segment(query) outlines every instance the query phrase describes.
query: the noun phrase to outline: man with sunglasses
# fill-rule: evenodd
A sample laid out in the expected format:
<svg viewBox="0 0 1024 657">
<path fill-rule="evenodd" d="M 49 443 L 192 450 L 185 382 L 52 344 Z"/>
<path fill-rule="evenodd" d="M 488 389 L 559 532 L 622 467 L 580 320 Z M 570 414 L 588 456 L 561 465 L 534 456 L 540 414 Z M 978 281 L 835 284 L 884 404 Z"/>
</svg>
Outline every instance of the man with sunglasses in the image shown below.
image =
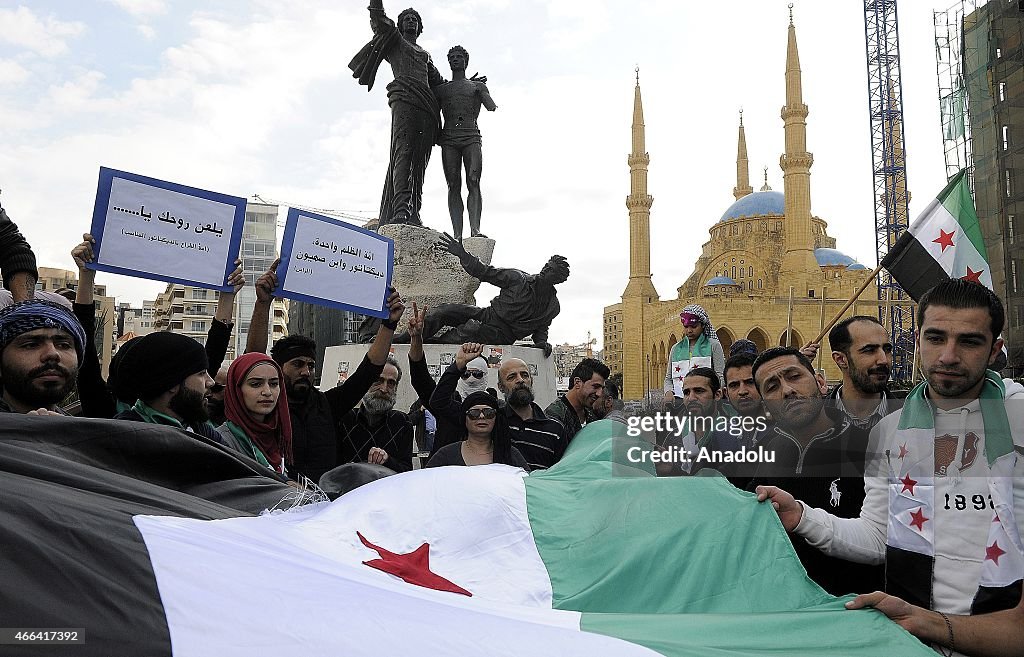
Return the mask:
<svg viewBox="0 0 1024 657">
<path fill-rule="evenodd" d="M 224 412 L 224 394 L 226 386 L 228 366 L 221 366 L 216 373 L 213 386 L 210 388 L 206 398 L 207 404 L 207 410 L 211 421 L 215 426 L 219 426 L 225 422 L 226 418 Z"/>
</svg>

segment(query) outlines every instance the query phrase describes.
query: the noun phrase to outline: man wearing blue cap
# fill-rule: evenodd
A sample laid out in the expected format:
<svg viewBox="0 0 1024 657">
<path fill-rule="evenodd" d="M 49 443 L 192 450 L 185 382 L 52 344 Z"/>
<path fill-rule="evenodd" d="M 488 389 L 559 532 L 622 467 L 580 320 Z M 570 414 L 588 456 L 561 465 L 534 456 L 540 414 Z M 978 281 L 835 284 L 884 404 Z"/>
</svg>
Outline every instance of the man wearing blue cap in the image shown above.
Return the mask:
<svg viewBox="0 0 1024 657">
<path fill-rule="evenodd" d="M 0 375 L 3 392 L 0 402 L 0 412 L 25 413 L 42 409 L 52 412 L 62 413 L 58 405 L 74 389 L 85 343 L 85 334 L 81 325 L 70 309 L 53 302 L 42 300 L 26 300 L 0 309 Z"/>
</svg>

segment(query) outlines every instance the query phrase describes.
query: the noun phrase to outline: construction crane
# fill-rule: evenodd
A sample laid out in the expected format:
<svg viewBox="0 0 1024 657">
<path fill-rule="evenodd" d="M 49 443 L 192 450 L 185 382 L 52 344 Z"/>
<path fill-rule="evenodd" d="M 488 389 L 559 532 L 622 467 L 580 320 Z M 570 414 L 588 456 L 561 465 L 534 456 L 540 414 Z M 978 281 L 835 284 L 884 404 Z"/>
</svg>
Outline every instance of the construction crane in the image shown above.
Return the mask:
<svg viewBox="0 0 1024 657">
<path fill-rule="evenodd" d="M 908 227 L 908 193 L 903 138 L 903 113 L 896 0 L 864 0 L 870 129 L 875 213 L 876 251 L 879 262 Z M 878 281 L 879 319 L 890 332 L 893 349 L 892 379 L 896 381 L 911 381 L 913 374 L 914 350 L 914 317 L 910 299 L 888 272 L 881 270 Z"/>
</svg>

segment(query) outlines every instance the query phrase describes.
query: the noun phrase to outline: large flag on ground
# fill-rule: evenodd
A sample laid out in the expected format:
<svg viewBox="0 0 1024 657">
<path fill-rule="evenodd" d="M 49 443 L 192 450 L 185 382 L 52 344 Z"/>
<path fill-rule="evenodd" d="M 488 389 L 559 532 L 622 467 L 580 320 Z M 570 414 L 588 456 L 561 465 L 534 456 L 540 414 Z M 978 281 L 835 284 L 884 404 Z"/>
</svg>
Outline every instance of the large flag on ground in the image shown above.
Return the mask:
<svg viewBox="0 0 1024 657">
<path fill-rule="evenodd" d="M 149 426 L 130 435 L 118 422 L 0 415 L 0 606 L 4 626 L 83 628 L 85 645 L 43 649 L 47 654 L 181 656 L 491 655 L 668 656 L 934 655 L 924 645 L 875 610 L 849 611 L 807 578 L 773 509 L 720 478 L 656 478 L 623 462 L 623 454 L 640 455 L 645 447 L 624 436 L 624 426 L 607 420 L 586 426 L 554 469 L 529 475 L 508 466 L 454 467 L 414 471 L 373 482 L 334 501 L 254 516 L 250 512 L 284 491 L 238 458 L 171 429 Z M 3 655 L 40 655 L 40 646 L 4 645 Z"/>
<path fill-rule="evenodd" d="M 925 209 L 885 256 L 881 263 L 915 302 L 929 289 L 949 278 L 961 278 L 976 281 L 991 289 L 992 282 L 987 253 L 967 181 L 966 170 L 961 170 Z"/>
</svg>

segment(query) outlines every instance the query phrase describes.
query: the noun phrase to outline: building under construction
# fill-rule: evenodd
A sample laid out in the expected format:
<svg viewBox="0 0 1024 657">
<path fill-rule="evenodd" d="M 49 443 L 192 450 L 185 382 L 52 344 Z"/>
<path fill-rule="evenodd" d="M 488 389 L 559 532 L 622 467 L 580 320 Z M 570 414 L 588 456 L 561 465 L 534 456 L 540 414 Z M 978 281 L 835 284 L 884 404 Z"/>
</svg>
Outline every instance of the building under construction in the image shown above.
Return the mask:
<svg viewBox="0 0 1024 657">
<path fill-rule="evenodd" d="M 1024 22 L 1024 0 L 991 0 L 986 2 L 963 1 L 935 15 L 935 25 L 938 81 L 947 176 L 951 176 L 964 167 L 970 168 L 976 207 L 989 259 L 994 291 L 1005 301 L 1007 318 L 1004 334 L 1008 351 L 1008 365 L 1002 375 L 1016 377 L 1024 375 L 1024 246 L 1019 233 L 1024 215 Z"/>
</svg>

